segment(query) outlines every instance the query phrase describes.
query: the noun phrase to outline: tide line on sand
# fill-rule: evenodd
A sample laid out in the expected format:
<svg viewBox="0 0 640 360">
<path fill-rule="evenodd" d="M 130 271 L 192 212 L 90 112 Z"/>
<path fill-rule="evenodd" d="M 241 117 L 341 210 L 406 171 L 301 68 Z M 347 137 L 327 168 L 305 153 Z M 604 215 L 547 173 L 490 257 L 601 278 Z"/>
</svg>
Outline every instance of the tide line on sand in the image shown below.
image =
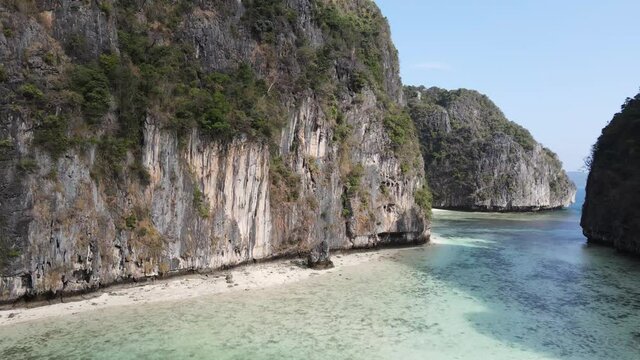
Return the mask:
<svg viewBox="0 0 640 360">
<path fill-rule="evenodd" d="M 74 298 L 74 301 L 57 303 L 31 308 L 17 308 L 0 311 L 0 326 L 7 326 L 20 323 L 48 318 L 74 315 L 79 313 L 112 307 L 184 300 L 202 296 L 228 293 L 234 291 L 248 291 L 293 283 L 317 276 L 341 270 L 346 267 L 359 265 L 374 260 L 382 260 L 393 256 L 400 250 L 396 249 L 385 249 L 372 251 L 339 253 L 331 256 L 335 266 L 332 270 L 322 271 L 310 269 L 303 265 L 305 260 L 299 259 L 278 260 L 270 262 L 240 266 L 227 271 L 221 271 L 206 275 L 198 274 L 163 280 L 159 280 L 139 286 L 131 287 L 114 287 L 101 290 L 89 298 Z"/>
</svg>

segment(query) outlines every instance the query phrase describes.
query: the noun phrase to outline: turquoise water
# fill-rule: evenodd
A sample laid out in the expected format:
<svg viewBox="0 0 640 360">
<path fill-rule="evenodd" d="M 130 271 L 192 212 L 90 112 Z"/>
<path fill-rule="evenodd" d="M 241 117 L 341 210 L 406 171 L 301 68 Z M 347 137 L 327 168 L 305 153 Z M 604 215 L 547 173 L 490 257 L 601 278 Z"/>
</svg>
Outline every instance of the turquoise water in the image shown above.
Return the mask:
<svg viewBox="0 0 640 360">
<path fill-rule="evenodd" d="M 578 226 L 579 208 L 575 208 L 555 213 L 508 215 L 435 212 L 434 232 L 443 240 L 423 248 L 402 250 L 394 256 L 314 277 L 307 281 L 272 289 L 248 291 L 152 305 L 122 307 L 0 328 L 0 359 L 177 359 L 495 359 L 640 359 L 640 261 L 621 256 L 610 249 L 586 246 Z"/>
</svg>

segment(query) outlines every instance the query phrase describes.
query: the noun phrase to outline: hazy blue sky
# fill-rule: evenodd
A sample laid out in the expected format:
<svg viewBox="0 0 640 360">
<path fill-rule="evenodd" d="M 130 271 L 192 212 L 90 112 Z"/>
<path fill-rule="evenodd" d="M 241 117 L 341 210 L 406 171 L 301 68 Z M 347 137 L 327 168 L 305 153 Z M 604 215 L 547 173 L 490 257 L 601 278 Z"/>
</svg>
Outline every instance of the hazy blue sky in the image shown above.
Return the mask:
<svg viewBox="0 0 640 360">
<path fill-rule="evenodd" d="M 537 140 L 558 153 L 567 170 L 578 170 L 601 131 L 627 97 L 635 95 L 640 87 L 640 0 L 391 0 L 375 0 L 391 23 L 392 35 L 400 54 L 402 75 L 404 84 L 475 89 L 486 94 L 502 109 L 508 118 L 528 128 Z"/>
</svg>

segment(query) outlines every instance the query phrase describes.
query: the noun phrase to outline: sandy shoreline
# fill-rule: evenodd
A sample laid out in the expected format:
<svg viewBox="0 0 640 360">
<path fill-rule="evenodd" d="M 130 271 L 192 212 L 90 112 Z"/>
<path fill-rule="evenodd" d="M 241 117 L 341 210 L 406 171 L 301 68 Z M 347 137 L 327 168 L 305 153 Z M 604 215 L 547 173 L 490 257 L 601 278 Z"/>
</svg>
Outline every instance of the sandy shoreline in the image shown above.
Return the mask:
<svg viewBox="0 0 640 360">
<path fill-rule="evenodd" d="M 79 298 L 80 300 L 28 308 L 17 308 L 0 311 L 0 326 L 7 326 L 19 323 L 53 317 L 68 316 L 83 312 L 119 306 L 181 300 L 202 296 L 220 294 L 236 291 L 248 291 L 293 283 L 351 266 L 355 266 L 371 261 L 392 256 L 397 253 L 400 249 L 383 249 L 374 251 L 341 253 L 331 256 L 336 268 L 328 270 L 315 270 L 304 267 L 304 259 L 295 259 L 279 260 L 265 263 L 240 266 L 227 271 L 222 271 L 207 275 L 197 274 L 157 281 L 138 286 L 108 288 L 86 296 L 86 299 Z"/>
</svg>

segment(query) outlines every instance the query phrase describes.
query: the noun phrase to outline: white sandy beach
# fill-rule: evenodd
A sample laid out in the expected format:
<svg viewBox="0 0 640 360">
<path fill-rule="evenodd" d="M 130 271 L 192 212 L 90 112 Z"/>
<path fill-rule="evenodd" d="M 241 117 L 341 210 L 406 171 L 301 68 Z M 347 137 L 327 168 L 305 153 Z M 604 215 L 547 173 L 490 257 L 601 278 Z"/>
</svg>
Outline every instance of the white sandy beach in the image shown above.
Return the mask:
<svg viewBox="0 0 640 360">
<path fill-rule="evenodd" d="M 259 264 L 244 265 L 227 271 L 221 271 L 206 275 L 198 274 L 157 281 L 138 286 L 134 285 L 115 286 L 101 290 L 96 293 L 76 298 L 67 302 L 57 302 L 47 305 L 29 308 L 17 307 L 13 309 L 0 311 L 0 326 L 4 326 L 52 317 L 68 316 L 83 312 L 119 306 L 181 300 L 207 295 L 221 294 L 233 291 L 248 291 L 297 282 L 316 276 L 341 270 L 346 267 L 359 265 L 371 261 L 392 257 L 400 250 L 396 249 L 385 249 L 366 252 L 358 252 L 337 254 L 332 256 L 335 268 L 327 270 L 314 270 L 302 266 L 304 259 L 294 259 L 280 260 Z"/>
</svg>

